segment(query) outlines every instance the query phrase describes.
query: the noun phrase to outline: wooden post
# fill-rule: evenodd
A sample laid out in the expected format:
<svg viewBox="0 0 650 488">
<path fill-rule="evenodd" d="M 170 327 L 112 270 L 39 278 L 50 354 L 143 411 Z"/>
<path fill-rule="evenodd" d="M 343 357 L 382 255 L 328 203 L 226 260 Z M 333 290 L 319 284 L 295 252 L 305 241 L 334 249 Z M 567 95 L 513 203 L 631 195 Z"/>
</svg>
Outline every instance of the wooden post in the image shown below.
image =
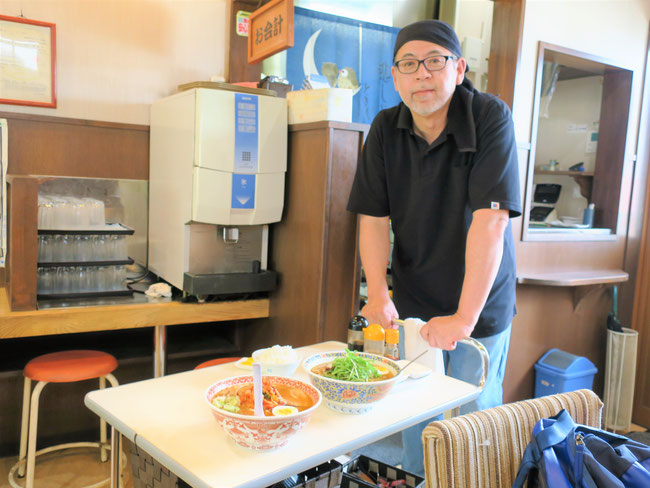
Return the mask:
<svg viewBox="0 0 650 488">
<path fill-rule="evenodd" d="M 231 9 L 229 63 L 229 68 L 228 81 L 232 83 L 250 81 L 259 82 L 261 75 L 261 63 L 253 65 L 249 65 L 247 61 L 248 45 L 248 38 L 237 34 L 236 23 L 237 11 L 254 12 L 263 2 L 256 0 L 232 0 Z"/>
<path fill-rule="evenodd" d="M 9 181 L 8 202 L 8 235 L 9 239 L 8 252 L 9 300 L 12 311 L 36 310 L 37 251 L 37 209 L 38 179 L 30 177 L 10 177 Z"/>
</svg>

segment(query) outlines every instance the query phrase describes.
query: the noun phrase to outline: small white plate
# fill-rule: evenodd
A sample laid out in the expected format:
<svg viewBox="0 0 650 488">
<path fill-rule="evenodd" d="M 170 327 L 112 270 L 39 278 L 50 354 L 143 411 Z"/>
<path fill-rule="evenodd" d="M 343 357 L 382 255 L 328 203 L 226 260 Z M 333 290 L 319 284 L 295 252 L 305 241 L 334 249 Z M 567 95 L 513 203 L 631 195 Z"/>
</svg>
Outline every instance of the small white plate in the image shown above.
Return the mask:
<svg viewBox="0 0 650 488">
<path fill-rule="evenodd" d="M 432 372 L 431 368 L 415 362 L 404 371 L 404 376 L 413 379 L 418 379 L 426 376 Z M 409 362 L 409 360 L 400 360 L 396 363 L 402 367 L 406 366 Z"/>
<path fill-rule="evenodd" d="M 243 357 L 235 363 L 235 366 L 241 369 L 246 370 L 252 371 L 252 358 L 250 357 Z"/>
</svg>

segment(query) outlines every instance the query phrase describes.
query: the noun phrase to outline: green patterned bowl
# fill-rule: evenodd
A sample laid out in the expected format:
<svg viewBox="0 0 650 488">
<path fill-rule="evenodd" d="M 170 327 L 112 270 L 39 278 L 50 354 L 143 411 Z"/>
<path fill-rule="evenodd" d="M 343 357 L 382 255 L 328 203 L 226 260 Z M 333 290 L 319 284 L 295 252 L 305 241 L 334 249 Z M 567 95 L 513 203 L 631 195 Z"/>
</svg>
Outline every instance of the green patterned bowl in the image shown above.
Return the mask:
<svg viewBox="0 0 650 488">
<path fill-rule="evenodd" d="M 401 370 L 400 366 L 395 362 L 387 358 L 373 354 L 359 352 L 357 355 L 376 362 L 395 373 L 391 379 L 366 382 L 356 382 L 339 380 L 325 377 L 312 372 L 313 368 L 322 364 L 330 362 L 339 357 L 345 357 L 346 351 L 333 351 L 311 355 L 303 361 L 303 367 L 309 375 L 311 383 L 320 391 L 328 407 L 338 412 L 353 414 L 361 414 L 371 410 L 373 403 L 379 401 L 387 395 L 397 381 Z"/>
</svg>

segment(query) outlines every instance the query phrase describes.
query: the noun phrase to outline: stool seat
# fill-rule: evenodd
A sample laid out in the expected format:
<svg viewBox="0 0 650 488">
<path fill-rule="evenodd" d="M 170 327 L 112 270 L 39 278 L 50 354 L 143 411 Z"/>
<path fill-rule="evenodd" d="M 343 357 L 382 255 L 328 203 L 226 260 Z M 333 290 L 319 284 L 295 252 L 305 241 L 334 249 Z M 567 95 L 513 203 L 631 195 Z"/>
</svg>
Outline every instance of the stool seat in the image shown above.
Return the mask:
<svg viewBox="0 0 650 488">
<path fill-rule="evenodd" d="M 36 451 L 39 404 L 40 394 L 48 383 L 68 383 L 98 378 L 100 390 L 105 388 L 107 380 L 114 388 L 120 384 L 111 373 L 117 368 L 117 361 L 115 357 L 105 352 L 93 350 L 68 350 L 38 356 L 30 361 L 23 370 L 24 378 L 23 401 L 19 455 L 17 463 L 9 470 L 8 481 L 12 488 L 22 488 L 16 481 L 16 476 L 25 478 L 24 488 L 34 488 L 35 465 L 37 456 L 53 451 L 79 447 L 99 447 L 101 462 L 108 460 L 108 449 L 112 456 L 119 456 L 119 440 L 117 435 L 112 434 L 111 447 L 107 443 L 107 434 L 106 421 L 100 418 L 100 442 L 79 442 L 60 444 Z M 98 488 L 114 478 L 111 470 L 111 478 L 85 488 Z M 36 386 L 32 389 L 32 381 L 37 381 Z"/>
<path fill-rule="evenodd" d="M 41 355 L 28 362 L 24 369 L 23 375 L 31 380 L 57 383 L 73 382 L 102 377 L 109 374 L 117 368 L 117 361 L 115 357 L 105 352 L 92 350 L 70 350 Z"/>
<path fill-rule="evenodd" d="M 228 363 L 236 361 L 237 361 L 242 358 L 240 357 L 228 357 L 224 358 L 218 358 L 206 361 L 202 363 L 201 363 L 194 368 L 195 370 L 216 365 Z"/>
</svg>

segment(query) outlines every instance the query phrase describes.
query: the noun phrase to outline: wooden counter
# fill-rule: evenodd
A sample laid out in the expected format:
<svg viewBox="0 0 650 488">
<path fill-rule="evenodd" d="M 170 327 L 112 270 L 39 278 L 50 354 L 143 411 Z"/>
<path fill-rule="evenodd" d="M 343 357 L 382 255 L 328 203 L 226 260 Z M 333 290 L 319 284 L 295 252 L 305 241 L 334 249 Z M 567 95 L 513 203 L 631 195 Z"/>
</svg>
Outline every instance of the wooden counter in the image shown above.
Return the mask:
<svg viewBox="0 0 650 488">
<path fill-rule="evenodd" d="M 269 316 L 269 298 L 262 299 L 205 303 L 201 304 L 174 302 L 82 307 L 74 307 L 15 312 L 10 310 L 6 289 L 0 288 L 0 339 L 89 332 L 196 323 L 247 319 L 264 318 Z"/>
</svg>

